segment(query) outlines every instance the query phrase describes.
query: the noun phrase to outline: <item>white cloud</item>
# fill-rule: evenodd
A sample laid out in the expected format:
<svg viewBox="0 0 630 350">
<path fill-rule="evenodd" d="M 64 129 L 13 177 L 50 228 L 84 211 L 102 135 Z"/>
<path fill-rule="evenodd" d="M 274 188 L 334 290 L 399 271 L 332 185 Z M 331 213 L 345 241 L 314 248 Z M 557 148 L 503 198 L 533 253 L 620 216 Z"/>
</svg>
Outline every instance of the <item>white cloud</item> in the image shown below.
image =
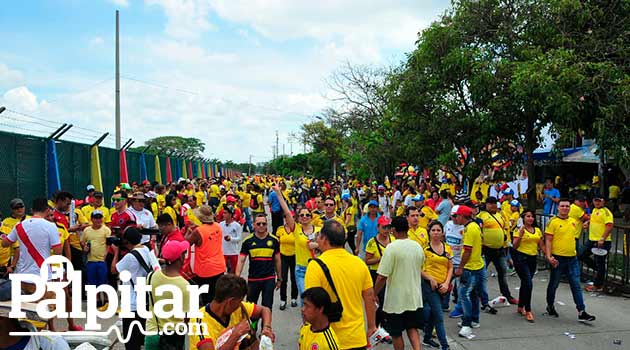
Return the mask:
<svg viewBox="0 0 630 350">
<path fill-rule="evenodd" d="M 166 34 L 174 38 L 186 40 L 191 40 L 199 38 L 205 32 L 213 28 L 212 24 L 207 19 L 210 9 L 209 1 L 205 0 L 145 0 L 146 5 L 156 5 L 162 7 L 167 19 L 166 30 Z"/>
<path fill-rule="evenodd" d="M 108 0 L 115 5 L 123 7 L 128 7 L 129 5 L 129 4 L 128 0 Z"/>
<path fill-rule="evenodd" d="M 9 88 L 14 87 L 22 82 L 24 78 L 21 71 L 11 69 L 7 65 L 0 63 L 0 88 Z"/>
<path fill-rule="evenodd" d="M 21 111 L 30 112 L 34 111 L 38 109 L 40 104 L 36 96 L 25 86 L 14 88 L 6 91 L 2 97 L 3 104 L 7 105 L 11 109 L 16 109 Z"/>
<path fill-rule="evenodd" d="M 98 36 L 94 37 L 89 40 L 89 45 L 93 47 L 98 46 L 99 46 L 103 45 L 105 41 L 104 40 L 102 37 Z"/>
</svg>

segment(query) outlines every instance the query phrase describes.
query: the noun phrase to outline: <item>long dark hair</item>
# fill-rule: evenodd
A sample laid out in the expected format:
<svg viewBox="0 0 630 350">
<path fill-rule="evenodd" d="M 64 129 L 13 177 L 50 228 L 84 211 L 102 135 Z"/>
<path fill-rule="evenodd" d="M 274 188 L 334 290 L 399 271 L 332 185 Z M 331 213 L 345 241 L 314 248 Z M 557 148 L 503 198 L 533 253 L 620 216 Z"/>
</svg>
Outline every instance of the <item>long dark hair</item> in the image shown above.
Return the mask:
<svg viewBox="0 0 630 350">
<path fill-rule="evenodd" d="M 533 220 L 532 226 L 535 228 L 539 227 L 538 225 L 535 211 L 534 211 L 530 209 L 527 209 L 523 211 L 520 216 L 523 221 L 523 226 L 525 223 L 524 219 L 526 214 L 529 213 L 534 217 L 534 222 Z"/>
</svg>

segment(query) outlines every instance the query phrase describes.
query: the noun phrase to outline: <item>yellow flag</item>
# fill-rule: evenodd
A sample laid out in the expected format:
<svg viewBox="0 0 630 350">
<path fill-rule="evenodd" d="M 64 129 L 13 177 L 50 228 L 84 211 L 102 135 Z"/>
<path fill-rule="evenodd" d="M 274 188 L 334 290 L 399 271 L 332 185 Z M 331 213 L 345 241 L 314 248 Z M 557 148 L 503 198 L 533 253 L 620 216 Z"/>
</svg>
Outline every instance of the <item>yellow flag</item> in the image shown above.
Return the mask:
<svg viewBox="0 0 630 350">
<path fill-rule="evenodd" d="M 160 163 L 159 156 L 157 155 L 155 155 L 155 181 L 159 183 L 160 184 L 162 184 L 161 171 L 160 167 Z"/>
<path fill-rule="evenodd" d="M 187 165 L 185 160 L 182 160 L 182 178 L 186 179 L 188 178 L 187 169 Z"/>
<path fill-rule="evenodd" d="M 102 192 L 103 190 L 100 163 L 98 145 L 96 145 L 91 148 L 91 182 L 94 186 L 97 191 Z"/>
</svg>

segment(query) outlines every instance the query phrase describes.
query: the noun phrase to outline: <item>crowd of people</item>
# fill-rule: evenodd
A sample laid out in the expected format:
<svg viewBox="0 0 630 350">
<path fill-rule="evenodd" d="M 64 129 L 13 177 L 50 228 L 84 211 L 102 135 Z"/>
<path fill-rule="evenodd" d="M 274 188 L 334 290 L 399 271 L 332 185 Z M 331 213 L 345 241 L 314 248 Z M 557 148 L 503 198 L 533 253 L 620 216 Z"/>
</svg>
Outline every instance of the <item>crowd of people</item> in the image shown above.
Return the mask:
<svg viewBox="0 0 630 350">
<path fill-rule="evenodd" d="M 1 228 L 0 269 L 5 278 L 11 273 L 38 273 L 43 260 L 52 255 L 65 255 L 76 269 L 84 272 L 86 284 L 119 286 L 119 272 L 129 271 L 132 278 L 121 283 L 133 286 L 143 276 L 151 287 L 149 311 L 166 296 L 154 293 L 159 286 L 170 285 L 179 288 L 188 303 L 188 284 L 208 286 L 208 292 L 199 296 L 201 319 L 143 317 L 137 312 L 136 295 L 132 293 L 130 316 L 122 319 L 123 333 L 132 335 L 125 349 L 199 349 L 257 348 L 257 334 L 275 340 L 271 317 L 276 290 L 280 290 L 279 312 L 300 306 L 304 322 L 297 340 L 300 349 L 364 349 L 379 342 L 392 342 L 395 349 L 404 349 L 403 330 L 414 350 L 426 346 L 449 350 L 443 317 L 461 318 L 459 335 L 470 339 L 481 324 L 480 313 L 497 314 L 487 290 L 488 266 L 494 265 L 503 303 L 513 305 L 527 322 L 535 322 L 533 308 L 544 308 L 549 317 L 560 317 L 553 304 L 561 276 L 567 276 L 580 322 L 593 322 L 596 317 L 587 313 L 582 294 L 580 259 L 596 270 L 594 282 L 586 286 L 586 291 L 602 291 L 605 283 L 607 251 L 611 249 L 612 215 L 603 196 L 595 192 L 590 203 L 582 192 L 573 193 L 571 200 L 561 197 L 550 180 L 543 191 L 544 212 L 551 216 L 539 225 L 534 208 L 526 208 L 509 186 L 476 184 L 469 191 L 452 176 L 442 179 L 409 178 L 359 183 L 355 178 L 317 179 L 257 175 L 239 178 L 182 179 L 167 186 L 157 183 L 121 184 L 113 191 L 108 208 L 103 193 L 88 185 L 85 197 L 59 191 L 54 197 L 33 199 L 30 217 L 25 202 L 18 198 L 10 201 L 11 214 L 3 220 Z M 551 267 L 545 305 L 532 305 L 533 278 L 541 255 Z M 194 336 L 162 334 L 164 323 L 190 322 L 208 325 L 208 332 Z M 520 279 L 519 296 L 511 295 L 507 277 L 513 271 Z M 106 310 L 110 304 L 104 292 L 98 298 L 99 309 Z M 131 321 L 138 321 L 156 335 L 145 336 Z M 33 284 L 22 282 L 22 294 L 35 293 Z M 70 317 L 67 330 L 83 329 Z M 579 242 L 584 228 L 589 234 L 585 244 Z M 66 291 L 67 306 L 71 309 L 72 294 Z M 50 320 L 46 328 L 55 330 L 55 321 Z"/>
</svg>

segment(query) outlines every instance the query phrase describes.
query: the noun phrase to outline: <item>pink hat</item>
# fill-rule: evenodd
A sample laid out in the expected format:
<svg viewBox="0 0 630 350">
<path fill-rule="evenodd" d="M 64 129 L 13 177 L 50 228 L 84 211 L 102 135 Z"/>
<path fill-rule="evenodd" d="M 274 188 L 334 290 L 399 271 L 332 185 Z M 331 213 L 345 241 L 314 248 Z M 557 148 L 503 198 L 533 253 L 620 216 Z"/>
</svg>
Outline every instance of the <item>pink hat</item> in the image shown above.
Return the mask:
<svg viewBox="0 0 630 350">
<path fill-rule="evenodd" d="M 190 246 L 189 242 L 185 240 L 181 241 L 169 240 L 162 248 L 162 257 L 169 263 L 174 261 L 180 257 L 184 252 L 188 250 Z"/>
<path fill-rule="evenodd" d="M 383 215 L 379 217 L 377 223 L 380 226 L 386 226 L 391 224 L 391 219 L 384 215 Z"/>
</svg>

